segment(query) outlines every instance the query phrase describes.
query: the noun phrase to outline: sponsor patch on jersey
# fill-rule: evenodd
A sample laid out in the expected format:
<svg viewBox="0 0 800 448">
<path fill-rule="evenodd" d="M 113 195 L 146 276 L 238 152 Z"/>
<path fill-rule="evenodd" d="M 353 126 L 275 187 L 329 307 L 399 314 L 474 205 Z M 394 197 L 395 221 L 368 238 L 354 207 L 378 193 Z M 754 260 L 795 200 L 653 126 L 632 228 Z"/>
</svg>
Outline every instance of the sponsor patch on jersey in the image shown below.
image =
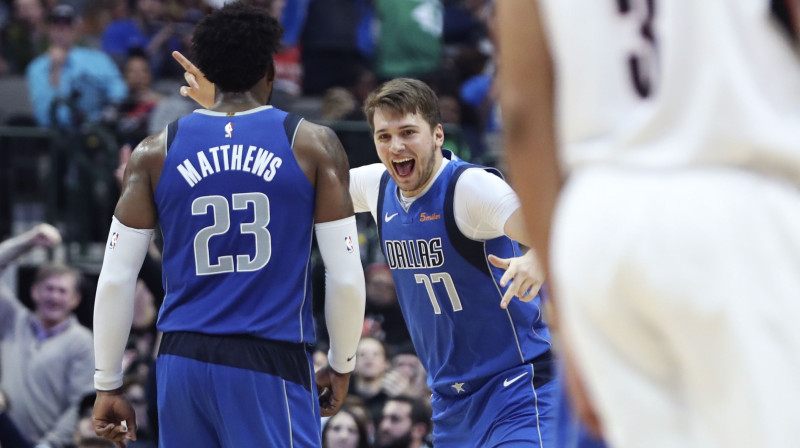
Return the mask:
<svg viewBox="0 0 800 448">
<path fill-rule="evenodd" d="M 233 128 L 232 122 L 228 122 L 225 126 L 224 131 L 225 129 L 225 138 L 232 138 Z"/>
<path fill-rule="evenodd" d="M 436 213 L 428 214 L 424 213 L 423 211 L 420 215 L 420 222 L 423 222 L 437 220 L 441 218 L 441 215 Z"/>
<path fill-rule="evenodd" d="M 348 253 L 352 253 L 356 250 L 355 249 L 352 238 L 351 236 L 346 236 L 345 239 L 345 243 L 346 249 Z"/>
<path fill-rule="evenodd" d="M 109 250 L 114 250 L 116 247 L 119 236 L 119 232 L 112 232 L 109 242 L 108 247 Z"/>
</svg>

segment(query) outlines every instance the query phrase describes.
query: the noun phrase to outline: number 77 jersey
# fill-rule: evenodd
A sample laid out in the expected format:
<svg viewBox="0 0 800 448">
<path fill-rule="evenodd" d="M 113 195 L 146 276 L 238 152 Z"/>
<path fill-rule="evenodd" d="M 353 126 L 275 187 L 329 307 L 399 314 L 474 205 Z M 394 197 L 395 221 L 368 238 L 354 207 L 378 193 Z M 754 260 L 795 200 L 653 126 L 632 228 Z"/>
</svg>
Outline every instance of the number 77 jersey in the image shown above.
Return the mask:
<svg viewBox="0 0 800 448">
<path fill-rule="evenodd" d="M 292 148 L 292 140 L 301 118 L 267 106 L 231 115 L 199 110 L 169 125 L 165 162 L 154 197 L 164 238 L 163 279 L 166 297 L 159 314 L 158 327 L 161 331 L 186 331 L 210 334 L 247 334 L 255 337 L 294 342 L 314 342 L 311 310 L 309 257 L 312 238 L 315 192 L 296 160 Z"/>
<path fill-rule="evenodd" d="M 504 271 L 490 265 L 487 258 L 490 253 L 506 259 L 520 254 L 517 243 L 504 236 L 486 241 L 469 240 L 457 227 L 453 211 L 453 201 L 456 182 L 465 169 L 482 169 L 452 157 L 426 193 L 416 199 L 406 210 L 397 197 L 397 185 L 386 172 L 381 180 L 376 217 L 384 255 L 391 269 L 399 301 L 416 351 L 428 374 L 428 383 L 434 391 L 445 393 L 468 393 L 488 378 L 508 369 L 530 361 L 549 350 L 549 331 L 542 318 L 539 296 L 526 303 L 514 299 L 505 311 L 499 307 L 504 290 L 498 283 Z"/>
</svg>

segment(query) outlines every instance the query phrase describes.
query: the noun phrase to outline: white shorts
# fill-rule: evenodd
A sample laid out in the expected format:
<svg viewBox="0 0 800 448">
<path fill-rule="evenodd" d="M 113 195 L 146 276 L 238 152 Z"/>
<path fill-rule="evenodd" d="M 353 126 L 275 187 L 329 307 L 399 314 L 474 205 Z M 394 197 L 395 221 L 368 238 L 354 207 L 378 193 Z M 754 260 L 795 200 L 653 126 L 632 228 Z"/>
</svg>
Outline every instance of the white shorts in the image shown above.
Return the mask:
<svg viewBox="0 0 800 448">
<path fill-rule="evenodd" d="M 697 447 L 800 448 L 800 188 L 747 172 L 722 169 L 701 169 L 678 172 L 648 172 L 609 168 L 590 168 L 573 174 L 561 198 L 555 222 L 551 261 L 565 329 L 611 445 L 620 448 Z"/>
</svg>

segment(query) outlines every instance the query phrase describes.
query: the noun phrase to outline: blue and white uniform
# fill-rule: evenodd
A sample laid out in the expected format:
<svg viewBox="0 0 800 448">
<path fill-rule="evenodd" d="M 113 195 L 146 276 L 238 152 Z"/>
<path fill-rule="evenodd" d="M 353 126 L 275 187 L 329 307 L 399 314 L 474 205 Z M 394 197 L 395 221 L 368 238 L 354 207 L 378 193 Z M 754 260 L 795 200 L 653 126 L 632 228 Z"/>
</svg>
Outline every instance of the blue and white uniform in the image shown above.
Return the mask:
<svg viewBox="0 0 800 448">
<path fill-rule="evenodd" d="M 557 384 L 552 375 L 549 329 L 542 319 L 539 296 L 527 303 L 513 300 L 506 311 L 499 306 L 505 288 L 498 285 L 504 270 L 491 266 L 486 257 L 491 254 L 506 258 L 520 255 L 517 243 L 504 236 L 484 240 L 468 238 L 458 227 L 454 203 L 456 184 L 464 172 L 483 169 L 459 160 L 446 151 L 446 160 L 427 190 L 407 206 L 390 174 L 373 167 L 351 170 L 351 191 L 357 211 L 365 211 L 365 204 L 376 218 L 384 254 L 392 272 L 399 301 L 416 350 L 428 374 L 428 383 L 433 392 L 434 443 L 438 447 L 490 446 L 519 441 L 521 446 L 547 446 L 555 417 L 554 403 Z M 373 187 L 378 178 L 376 199 Z"/>
<path fill-rule="evenodd" d="M 319 412 L 310 357 L 305 347 L 314 341 L 311 304 L 309 256 L 313 229 L 315 191 L 295 159 L 291 144 L 301 118 L 267 106 L 228 115 L 200 109 L 168 126 L 167 156 L 154 197 L 164 238 L 163 271 L 166 297 L 159 314 L 158 329 L 164 332 L 157 365 L 160 432 L 160 446 L 229 446 L 319 446 Z"/>
</svg>

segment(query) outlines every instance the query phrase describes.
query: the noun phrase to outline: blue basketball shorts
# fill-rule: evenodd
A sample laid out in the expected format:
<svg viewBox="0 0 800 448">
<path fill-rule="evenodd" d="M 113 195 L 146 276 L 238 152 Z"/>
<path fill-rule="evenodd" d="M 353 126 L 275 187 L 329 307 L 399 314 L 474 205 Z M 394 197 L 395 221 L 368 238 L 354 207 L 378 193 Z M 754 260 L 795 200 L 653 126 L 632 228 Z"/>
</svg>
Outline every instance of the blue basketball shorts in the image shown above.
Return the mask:
<svg viewBox="0 0 800 448">
<path fill-rule="evenodd" d="M 495 447 L 548 448 L 554 447 L 558 411 L 557 404 L 561 387 L 559 379 L 553 375 L 552 358 L 548 357 L 540 363 L 536 361 L 511 368 L 492 377 L 480 384 L 469 384 L 471 392 L 460 393 L 454 388 L 450 390 L 434 391 L 432 402 L 434 428 L 433 432 L 434 444 L 437 448 Z"/>
<path fill-rule="evenodd" d="M 242 336 L 222 336 L 176 332 L 164 334 L 156 365 L 159 432 L 159 448 L 190 447 L 197 448 L 288 447 L 320 447 L 320 414 L 311 358 L 303 345 L 261 340 Z"/>
</svg>

